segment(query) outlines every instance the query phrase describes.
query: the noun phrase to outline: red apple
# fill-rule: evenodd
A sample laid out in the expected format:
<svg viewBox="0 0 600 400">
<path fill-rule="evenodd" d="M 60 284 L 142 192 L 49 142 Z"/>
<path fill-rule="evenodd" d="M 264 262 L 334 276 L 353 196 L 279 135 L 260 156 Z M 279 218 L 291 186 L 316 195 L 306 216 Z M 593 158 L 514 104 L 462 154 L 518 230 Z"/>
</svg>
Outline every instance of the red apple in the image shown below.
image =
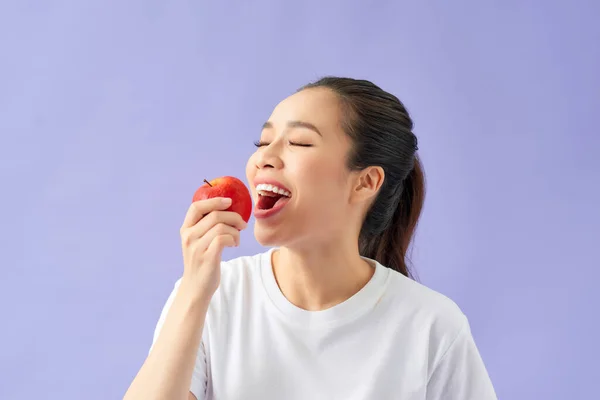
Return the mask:
<svg viewBox="0 0 600 400">
<path fill-rule="evenodd" d="M 226 197 L 232 199 L 232 204 L 226 211 L 237 212 L 246 223 L 250 219 L 252 208 L 252 199 L 249 191 L 245 184 L 236 177 L 228 176 L 224 176 L 210 181 L 204 180 L 205 184 L 198 188 L 194 194 L 192 202 L 218 197 Z"/>
</svg>

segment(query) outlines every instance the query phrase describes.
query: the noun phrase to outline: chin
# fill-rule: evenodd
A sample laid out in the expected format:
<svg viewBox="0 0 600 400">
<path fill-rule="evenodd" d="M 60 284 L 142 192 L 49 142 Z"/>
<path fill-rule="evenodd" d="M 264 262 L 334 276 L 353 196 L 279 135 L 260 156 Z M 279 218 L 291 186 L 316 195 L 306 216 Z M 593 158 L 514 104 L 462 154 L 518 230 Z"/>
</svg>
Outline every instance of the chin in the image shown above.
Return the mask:
<svg viewBox="0 0 600 400">
<path fill-rule="evenodd" d="M 303 229 L 290 229 L 289 225 L 286 229 L 277 229 L 277 227 L 264 226 L 260 226 L 260 224 L 254 224 L 254 235 L 257 242 L 263 247 L 278 248 L 284 247 L 288 248 L 301 249 L 308 247 L 313 249 L 315 244 L 321 241 L 314 235 L 308 234 L 307 235 Z"/>
<path fill-rule="evenodd" d="M 270 247 L 279 247 L 283 245 L 283 242 L 281 232 L 278 232 L 278 230 L 263 226 L 260 226 L 260 222 L 256 222 L 254 226 L 254 235 L 256 240 L 261 246 Z"/>
</svg>

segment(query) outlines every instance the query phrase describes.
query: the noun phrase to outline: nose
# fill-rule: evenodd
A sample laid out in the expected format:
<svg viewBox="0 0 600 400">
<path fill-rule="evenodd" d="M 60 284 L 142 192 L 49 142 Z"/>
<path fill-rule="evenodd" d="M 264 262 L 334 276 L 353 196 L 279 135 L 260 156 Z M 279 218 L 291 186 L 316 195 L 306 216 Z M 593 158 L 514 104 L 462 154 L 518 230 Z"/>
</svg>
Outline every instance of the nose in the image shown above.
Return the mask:
<svg viewBox="0 0 600 400">
<path fill-rule="evenodd" d="M 283 161 L 276 147 L 272 145 L 276 143 L 272 143 L 264 147 L 258 152 L 256 162 L 256 167 L 259 169 L 269 169 L 267 168 L 279 169 L 283 167 Z"/>
</svg>

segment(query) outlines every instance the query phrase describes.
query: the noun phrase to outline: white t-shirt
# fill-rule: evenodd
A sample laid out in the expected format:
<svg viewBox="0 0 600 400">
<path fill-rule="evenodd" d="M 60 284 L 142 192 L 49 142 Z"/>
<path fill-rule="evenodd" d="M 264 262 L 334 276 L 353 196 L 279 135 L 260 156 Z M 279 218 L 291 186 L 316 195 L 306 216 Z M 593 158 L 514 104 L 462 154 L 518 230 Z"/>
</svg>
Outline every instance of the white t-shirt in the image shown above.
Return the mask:
<svg viewBox="0 0 600 400">
<path fill-rule="evenodd" d="M 343 303 L 322 311 L 306 311 L 290 303 L 280 290 L 274 276 L 271 263 L 271 250 L 257 255 L 237 258 L 223 263 L 221 283 L 210 303 L 190 390 L 200 400 L 219 399 L 236 400 L 296 400 L 374 400 L 493 400 L 497 398 L 481 358 L 471 335 L 467 319 L 455 303 L 442 295 L 368 258 L 375 269 L 373 277 L 360 291 Z M 164 307 L 154 335 L 156 339 L 180 282 L 179 280 Z"/>
</svg>

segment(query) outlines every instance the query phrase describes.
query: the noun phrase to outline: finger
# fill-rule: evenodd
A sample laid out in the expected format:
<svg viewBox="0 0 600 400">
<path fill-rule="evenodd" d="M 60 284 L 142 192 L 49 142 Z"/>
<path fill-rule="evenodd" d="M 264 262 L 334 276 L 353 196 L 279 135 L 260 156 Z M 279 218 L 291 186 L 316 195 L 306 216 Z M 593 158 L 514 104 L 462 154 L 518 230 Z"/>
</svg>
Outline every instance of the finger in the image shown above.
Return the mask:
<svg viewBox="0 0 600 400">
<path fill-rule="evenodd" d="M 200 200 L 192 203 L 188 209 L 181 228 L 184 229 L 194 225 L 207 214 L 216 210 L 225 210 L 232 204 L 232 198 L 218 197 L 204 200 Z"/>
<path fill-rule="evenodd" d="M 235 246 L 239 245 L 240 236 L 240 232 L 235 228 L 223 223 L 218 223 L 210 229 L 201 237 L 194 243 L 194 252 L 206 252 L 213 240 L 218 236 L 227 235 L 231 236 L 234 240 L 234 244 Z"/>
<path fill-rule="evenodd" d="M 182 243 L 184 247 L 192 244 L 193 242 L 207 234 L 213 227 L 219 224 L 225 224 L 240 231 L 245 228 L 247 224 L 238 213 L 227 211 L 212 211 L 198 222 L 197 224 L 189 228 L 182 229 L 181 234 Z"/>
<path fill-rule="evenodd" d="M 200 220 L 197 224 L 190 228 L 190 229 L 194 231 L 193 235 L 197 237 L 201 237 L 214 226 L 221 223 L 231 226 L 239 230 L 244 230 L 247 226 L 247 224 L 237 212 L 225 211 L 213 211 Z"/>
<path fill-rule="evenodd" d="M 224 235 L 219 235 L 214 238 L 209 245 L 204 258 L 207 261 L 214 264 L 221 263 L 222 253 L 225 247 L 237 247 L 236 240 L 232 235 L 226 234 L 222 234 Z"/>
</svg>

